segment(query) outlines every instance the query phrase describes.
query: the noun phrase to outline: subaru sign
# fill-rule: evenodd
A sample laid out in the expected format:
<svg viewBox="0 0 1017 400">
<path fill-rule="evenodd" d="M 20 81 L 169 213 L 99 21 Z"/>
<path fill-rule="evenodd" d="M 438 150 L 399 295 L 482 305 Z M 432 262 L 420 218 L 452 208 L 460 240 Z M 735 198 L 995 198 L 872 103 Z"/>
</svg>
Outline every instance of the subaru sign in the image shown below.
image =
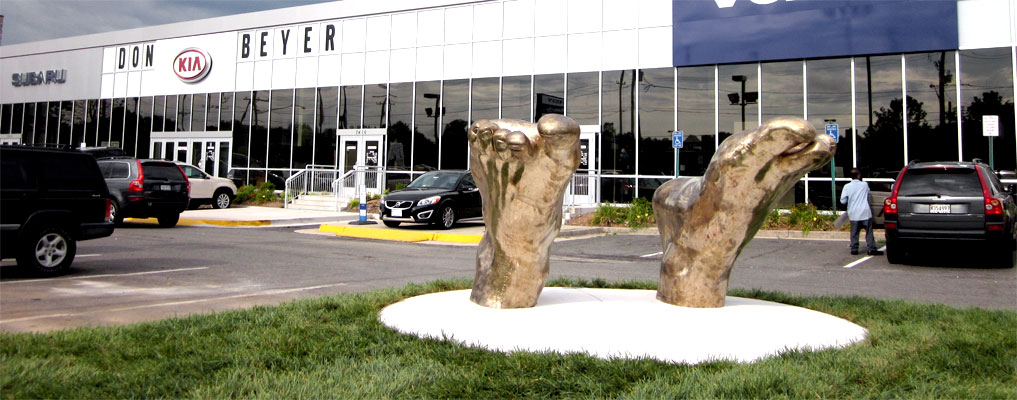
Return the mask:
<svg viewBox="0 0 1017 400">
<path fill-rule="evenodd" d="M 673 0 L 673 60 L 675 66 L 683 66 L 810 58 L 833 57 L 868 54 L 900 53 L 954 49 L 958 48 L 957 0 Z"/>
</svg>

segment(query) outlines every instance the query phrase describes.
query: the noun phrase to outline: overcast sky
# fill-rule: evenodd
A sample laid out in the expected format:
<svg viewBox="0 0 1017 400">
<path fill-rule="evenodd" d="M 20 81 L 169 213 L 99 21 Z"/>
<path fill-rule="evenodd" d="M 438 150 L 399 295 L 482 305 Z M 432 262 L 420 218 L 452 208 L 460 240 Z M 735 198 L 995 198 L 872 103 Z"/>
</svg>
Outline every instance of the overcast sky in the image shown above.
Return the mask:
<svg viewBox="0 0 1017 400">
<path fill-rule="evenodd" d="M 6 45 L 142 27 L 228 15 L 324 2 L 329 0 L 94 0 L 0 0 L 0 15 L 4 16 L 1 44 Z"/>
</svg>

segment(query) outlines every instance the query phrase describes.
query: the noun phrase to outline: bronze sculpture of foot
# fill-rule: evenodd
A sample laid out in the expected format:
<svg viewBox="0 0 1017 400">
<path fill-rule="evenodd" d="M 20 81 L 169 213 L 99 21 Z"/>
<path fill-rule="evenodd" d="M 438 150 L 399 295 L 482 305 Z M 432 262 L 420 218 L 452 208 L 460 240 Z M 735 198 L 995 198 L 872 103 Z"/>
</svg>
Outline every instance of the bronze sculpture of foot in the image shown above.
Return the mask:
<svg viewBox="0 0 1017 400">
<path fill-rule="evenodd" d="M 741 250 L 754 236 L 772 209 L 775 202 L 808 172 L 827 163 L 834 156 L 836 144 L 830 136 L 816 132 L 809 122 L 795 118 L 777 118 L 756 129 L 734 135 L 726 139 L 712 158 L 703 177 L 681 177 L 659 186 L 653 197 L 653 206 L 663 244 L 663 254 L 657 299 L 678 306 L 707 308 L 724 306 L 731 268 Z"/>
<path fill-rule="evenodd" d="M 556 114 L 542 116 L 536 124 L 515 120 L 483 120 L 475 122 L 469 129 L 470 167 L 483 199 L 483 213 L 486 230 L 478 250 L 475 280 L 470 298 L 474 303 L 491 308 L 522 308 L 535 306 L 549 270 L 550 246 L 561 227 L 563 194 L 579 163 L 579 125 L 572 119 Z"/>
</svg>

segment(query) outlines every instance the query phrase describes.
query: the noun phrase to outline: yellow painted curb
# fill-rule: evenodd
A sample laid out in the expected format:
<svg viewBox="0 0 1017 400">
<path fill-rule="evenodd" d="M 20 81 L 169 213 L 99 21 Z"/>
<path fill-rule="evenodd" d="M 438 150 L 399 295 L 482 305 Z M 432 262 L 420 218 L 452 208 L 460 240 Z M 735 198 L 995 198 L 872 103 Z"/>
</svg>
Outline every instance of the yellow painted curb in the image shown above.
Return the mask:
<svg viewBox="0 0 1017 400">
<path fill-rule="evenodd" d="M 265 220 L 236 221 L 216 220 L 205 220 L 180 218 L 177 225 L 191 226 L 200 225 L 234 226 L 232 227 L 243 226 L 266 226 L 271 224 L 271 221 Z M 125 218 L 125 221 L 137 223 L 156 224 L 158 223 L 157 218 Z"/>
<path fill-rule="evenodd" d="M 447 242 L 466 243 L 480 243 L 482 239 L 482 235 L 451 234 L 435 233 L 432 240 L 437 241 Z"/>
<path fill-rule="evenodd" d="M 399 230 L 368 228 L 324 224 L 319 226 L 319 231 L 336 234 L 337 236 L 408 242 L 435 241 L 466 243 L 480 243 L 482 236 L 479 235 L 448 234 L 406 231 Z"/>
</svg>

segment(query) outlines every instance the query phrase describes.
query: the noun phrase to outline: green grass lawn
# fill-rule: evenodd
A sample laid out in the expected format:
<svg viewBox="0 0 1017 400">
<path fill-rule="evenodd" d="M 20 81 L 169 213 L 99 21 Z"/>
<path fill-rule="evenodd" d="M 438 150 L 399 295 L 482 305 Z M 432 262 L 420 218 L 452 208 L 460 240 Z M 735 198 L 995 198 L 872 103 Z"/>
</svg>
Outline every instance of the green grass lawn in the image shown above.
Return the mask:
<svg viewBox="0 0 1017 400">
<path fill-rule="evenodd" d="M 436 340 L 424 340 L 392 331 L 379 323 L 376 315 L 385 306 L 411 296 L 438 291 L 470 288 L 470 281 L 443 281 L 394 289 L 300 301 L 282 305 L 118 327 L 86 328 L 42 334 L 0 334 L 0 396 L 6 398 L 475 398 L 670 397 L 723 398 L 1017 398 L 1017 313 L 851 297 L 808 297 L 758 291 L 733 291 L 729 294 L 802 306 L 844 318 L 870 329 L 867 341 L 842 349 L 814 352 L 794 351 L 752 364 L 713 362 L 694 366 L 669 364 L 648 360 L 605 361 L 582 355 L 492 353 Z M 654 283 L 609 284 L 602 281 L 556 280 L 547 285 L 653 289 Z"/>
</svg>

